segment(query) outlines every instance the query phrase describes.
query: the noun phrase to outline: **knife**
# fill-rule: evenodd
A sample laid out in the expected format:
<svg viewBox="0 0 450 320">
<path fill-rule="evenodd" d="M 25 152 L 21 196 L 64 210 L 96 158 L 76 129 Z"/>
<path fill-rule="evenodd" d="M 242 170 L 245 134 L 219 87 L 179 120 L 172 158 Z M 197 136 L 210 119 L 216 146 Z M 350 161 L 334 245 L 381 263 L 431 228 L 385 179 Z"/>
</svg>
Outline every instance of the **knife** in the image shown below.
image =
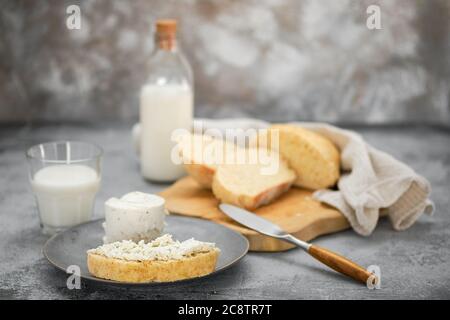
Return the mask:
<svg viewBox="0 0 450 320">
<path fill-rule="evenodd" d="M 243 225 L 265 235 L 286 241 L 298 246 L 308 253 L 316 259 L 334 270 L 366 284 L 376 285 L 378 282 L 378 278 L 372 273 L 352 261 L 329 250 L 301 240 L 286 232 L 277 225 L 247 210 L 228 204 L 220 204 L 219 207 L 226 215 Z"/>
</svg>

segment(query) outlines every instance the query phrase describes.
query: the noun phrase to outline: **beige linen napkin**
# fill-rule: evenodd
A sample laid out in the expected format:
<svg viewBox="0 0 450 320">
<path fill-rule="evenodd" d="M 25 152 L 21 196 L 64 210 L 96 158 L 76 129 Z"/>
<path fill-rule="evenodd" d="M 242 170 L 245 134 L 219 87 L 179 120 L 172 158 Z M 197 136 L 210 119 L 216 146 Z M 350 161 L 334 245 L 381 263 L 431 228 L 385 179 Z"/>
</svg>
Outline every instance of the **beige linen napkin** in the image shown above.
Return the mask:
<svg viewBox="0 0 450 320">
<path fill-rule="evenodd" d="M 302 126 L 325 136 L 335 143 L 341 154 L 341 168 L 342 174 L 337 186 L 339 190 L 319 190 L 314 193 L 315 198 L 336 208 L 342 212 L 356 232 L 366 236 L 371 234 L 375 228 L 382 209 L 388 215 L 395 230 L 403 230 L 408 228 L 419 218 L 422 213 L 432 214 L 434 209 L 433 203 L 428 199 L 431 191 L 429 182 L 406 165 L 387 154 L 367 144 L 359 134 L 322 123 L 295 122 L 291 124 Z M 226 119 L 222 120 L 202 119 L 197 119 L 196 123 L 205 129 L 212 128 L 222 130 L 234 128 L 247 129 L 255 128 L 259 129 L 267 127 L 269 123 L 254 119 Z"/>
<path fill-rule="evenodd" d="M 400 230 L 408 229 L 423 213 L 432 214 L 434 209 L 433 203 L 429 199 L 431 188 L 429 182 L 405 164 L 397 160 L 391 156 L 367 144 L 360 135 L 354 132 L 338 128 L 330 125 L 318 123 L 297 123 L 297 124 L 326 136 L 337 145 L 341 153 L 341 165 L 342 175 L 338 182 L 338 190 L 319 190 L 314 193 L 314 198 L 338 208 L 346 217 L 355 231 L 362 235 L 370 235 L 376 226 L 381 210 L 386 210 L 395 230 Z"/>
</svg>

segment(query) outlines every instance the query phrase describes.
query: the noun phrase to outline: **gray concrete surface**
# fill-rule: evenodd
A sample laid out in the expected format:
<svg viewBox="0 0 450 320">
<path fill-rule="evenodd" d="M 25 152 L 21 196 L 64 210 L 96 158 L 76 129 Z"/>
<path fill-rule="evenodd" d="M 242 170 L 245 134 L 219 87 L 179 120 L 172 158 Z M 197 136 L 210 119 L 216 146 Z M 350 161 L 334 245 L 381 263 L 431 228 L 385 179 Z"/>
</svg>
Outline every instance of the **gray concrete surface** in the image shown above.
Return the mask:
<svg viewBox="0 0 450 320">
<path fill-rule="evenodd" d="M 41 249 L 47 237 L 40 233 L 37 215 L 27 179 L 27 170 L 24 152 L 27 147 L 40 142 L 70 138 L 95 142 L 103 146 L 105 151 L 103 182 L 97 201 L 98 215 L 101 215 L 101 203 L 110 196 L 122 194 L 131 190 L 156 192 L 165 186 L 149 184 L 140 177 L 137 163 L 130 141 L 129 126 L 104 125 L 92 127 L 73 125 L 51 125 L 33 128 L 1 127 L 0 133 L 0 299 L 161 299 L 166 298 L 189 299 L 251 299 L 312 299 L 397 299 L 450 298 L 450 227 L 449 204 L 450 176 L 450 132 L 446 129 L 423 127 L 356 127 L 369 142 L 408 163 L 431 181 L 436 209 L 434 217 L 423 217 L 409 230 L 402 232 L 393 231 L 388 220 L 381 221 L 373 236 L 365 238 L 357 235 L 351 230 L 319 238 L 314 242 L 350 257 L 363 265 L 379 264 L 382 274 L 382 286 L 380 290 L 372 291 L 363 286 L 327 269 L 299 250 L 280 253 L 250 253 L 236 266 L 210 278 L 181 285 L 172 285 L 148 289 L 126 289 L 82 283 L 82 290 L 67 290 L 66 285 L 66 275 L 52 267 L 42 256 Z"/>
</svg>

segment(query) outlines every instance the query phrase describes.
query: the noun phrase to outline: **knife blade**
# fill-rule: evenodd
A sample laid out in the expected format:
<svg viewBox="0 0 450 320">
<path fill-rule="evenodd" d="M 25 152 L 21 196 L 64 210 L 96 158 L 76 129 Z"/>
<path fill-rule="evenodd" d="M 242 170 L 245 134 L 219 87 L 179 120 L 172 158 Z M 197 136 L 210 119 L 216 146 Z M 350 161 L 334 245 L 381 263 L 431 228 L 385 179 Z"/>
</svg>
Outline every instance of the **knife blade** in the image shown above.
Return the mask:
<svg viewBox="0 0 450 320">
<path fill-rule="evenodd" d="M 268 220 L 261 217 L 244 209 L 232 205 L 226 204 L 220 204 L 219 207 L 224 213 L 234 220 L 245 226 L 255 230 L 263 234 L 279 238 L 280 237 L 284 237 L 288 235 L 288 233 L 284 231 L 277 225 Z"/>
</svg>

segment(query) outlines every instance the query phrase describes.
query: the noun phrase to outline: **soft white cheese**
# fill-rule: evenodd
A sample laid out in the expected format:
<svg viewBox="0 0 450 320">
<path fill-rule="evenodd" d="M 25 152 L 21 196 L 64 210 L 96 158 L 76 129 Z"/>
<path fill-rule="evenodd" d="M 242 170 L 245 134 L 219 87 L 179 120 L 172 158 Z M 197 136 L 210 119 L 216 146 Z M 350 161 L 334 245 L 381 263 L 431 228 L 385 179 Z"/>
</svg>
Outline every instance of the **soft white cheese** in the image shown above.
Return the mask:
<svg viewBox="0 0 450 320">
<path fill-rule="evenodd" d="M 129 240 L 138 241 L 143 240 L 148 241 L 152 240 L 161 235 L 165 225 L 164 220 L 167 213 L 165 209 L 165 200 L 160 196 L 139 192 L 131 192 L 120 198 L 111 198 L 105 202 L 105 221 L 103 225 L 105 232 L 103 239 L 104 244 L 122 240 Z"/>
<path fill-rule="evenodd" d="M 198 241 L 192 238 L 182 242 L 176 241 L 173 240 L 172 235 L 166 234 L 152 241 L 147 243 L 143 241 L 135 242 L 127 240 L 119 241 L 103 245 L 96 248 L 88 250 L 88 252 L 105 256 L 109 258 L 113 258 L 131 261 L 152 261 L 157 260 L 161 261 L 174 260 L 179 260 L 193 255 L 197 253 L 208 252 L 215 250 L 219 250 L 214 243 L 204 242 Z"/>
</svg>

